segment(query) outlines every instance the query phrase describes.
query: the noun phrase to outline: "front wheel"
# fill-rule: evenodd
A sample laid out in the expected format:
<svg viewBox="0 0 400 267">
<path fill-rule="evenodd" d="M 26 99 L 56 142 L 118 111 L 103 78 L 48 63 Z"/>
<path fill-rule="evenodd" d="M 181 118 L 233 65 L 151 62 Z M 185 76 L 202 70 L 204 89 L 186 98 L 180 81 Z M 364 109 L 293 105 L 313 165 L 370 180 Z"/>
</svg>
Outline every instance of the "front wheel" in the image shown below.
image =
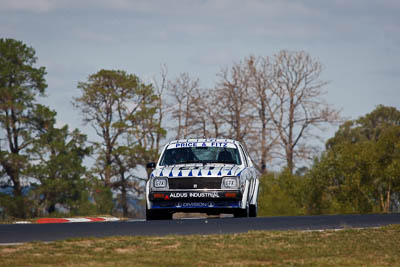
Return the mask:
<svg viewBox="0 0 400 267">
<path fill-rule="evenodd" d="M 161 211 L 157 211 L 151 210 L 146 208 L 146 220 L 171 220 L 173 215 L 172 213 Z"/>
<path fill-rule="evenodd" d="M 234 217 L 237 218 L 249 217 L 249 205 L 247 205 L 245 209 L 239 209 L 233 213 Z"/>
<path fill-rule="evenodd" d="M 258 208 L 257 204 L 253 205 L 249 205 L 249 217 L 257 217 L 258 209 Z"/>
</svg>

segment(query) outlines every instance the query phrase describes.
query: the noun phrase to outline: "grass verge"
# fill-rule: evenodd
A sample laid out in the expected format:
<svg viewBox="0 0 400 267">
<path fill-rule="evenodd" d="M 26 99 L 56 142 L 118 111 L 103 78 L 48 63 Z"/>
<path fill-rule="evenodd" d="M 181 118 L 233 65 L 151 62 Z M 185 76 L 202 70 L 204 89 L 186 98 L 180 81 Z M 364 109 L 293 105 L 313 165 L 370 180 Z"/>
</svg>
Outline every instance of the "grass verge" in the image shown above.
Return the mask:
<svg viewBox="0 0 400 267">
<path fill-rule="evenodd" d="M 400 266 L 400 225 L 386 227 L 373 229 L 350 229 L 338 231 L 309 232 L 305 231 L 255 231 L 243 234 L 221 235 L 205 235 L 150 237 L 122 237 L 74 239 L 50 243 L 29 243 L 12 246 L 0 246 L 0 266 L 72 266 L 165 266 L 169 265 L 180 266 L 194 265 L 199 266 L 215 266 L 219 265 L 252 266 L 278 265 L 291 266 L 305 265 L 310 266 Z"/>
</svg>

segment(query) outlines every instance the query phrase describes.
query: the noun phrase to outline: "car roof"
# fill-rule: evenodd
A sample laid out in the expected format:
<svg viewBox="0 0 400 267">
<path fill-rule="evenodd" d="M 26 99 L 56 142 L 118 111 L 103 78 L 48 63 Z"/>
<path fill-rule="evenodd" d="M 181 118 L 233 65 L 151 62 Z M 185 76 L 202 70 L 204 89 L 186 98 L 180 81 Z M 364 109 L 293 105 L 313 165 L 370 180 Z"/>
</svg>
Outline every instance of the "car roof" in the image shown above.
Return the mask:
<svg viewBox="0 0 400 267">
<path fill-rule="evenodd" d="M 171 144 L 180 143 L 199 142 L 203 142 L 207 143 L 212 142 L 216 142 L 231 143 L 239 145 L 241 143 L 237 141 L 232 139 L 214 138 L 210 138 L 206 139 L 202 138 L 203 139 L 197 139 L 191 138 L 193 139 L 184 139 L 174 140 L 169 142 L 168 145 Z"/>
</svg>

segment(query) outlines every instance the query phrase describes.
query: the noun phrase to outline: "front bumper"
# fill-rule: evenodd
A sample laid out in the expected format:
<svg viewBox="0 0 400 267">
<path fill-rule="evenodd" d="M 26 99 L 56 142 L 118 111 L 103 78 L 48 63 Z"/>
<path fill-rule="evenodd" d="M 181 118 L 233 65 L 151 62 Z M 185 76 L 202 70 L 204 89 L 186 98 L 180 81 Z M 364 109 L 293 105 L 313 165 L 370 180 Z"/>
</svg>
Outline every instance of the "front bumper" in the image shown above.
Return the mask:
<svg viewBox="0 0 400 267">
<path fill-rule="evenodd" d="M 174 211 L 189 209 L 192 211 L 205 211 L 211 209 L 225 209 L 240 208 L 242 197 L 242 193 L 238 190 L 236 191 L 176 191 L 172 192 L 168 191 L 162 192 L 158 191 L 149 193 L 150 207 L 152 209 L 168 209 Z"/>
</svg>

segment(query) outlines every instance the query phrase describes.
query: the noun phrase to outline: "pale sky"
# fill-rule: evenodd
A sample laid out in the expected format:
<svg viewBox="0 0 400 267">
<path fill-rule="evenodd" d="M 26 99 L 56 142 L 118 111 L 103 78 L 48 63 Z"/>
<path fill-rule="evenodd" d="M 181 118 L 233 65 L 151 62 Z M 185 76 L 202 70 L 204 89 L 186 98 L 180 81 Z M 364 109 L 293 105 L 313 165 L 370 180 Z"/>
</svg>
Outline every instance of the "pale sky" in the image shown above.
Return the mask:
<svg viewBox="0 0 400 267">
<path fill-rule="evenodd" d="M 298 51 L 305 50 L 324 65 L 322 79 L 331 82 L 324 88 L 327 92 L 326 100 L 342 111 L 342 115 L 354 119 L 372 111 L 378 104 L 400 107 L 400 0 L 333 0 L 329 1 L 247 0 L 142 0 L 0 0 L 0 38 L 13 38 L 24 42 L 36 50 L 39 65 L 47 68 L 48 97 L 43 101 L 58 112 L 59 125 L 67 123 L 73 127 L 81 128 L 82 119 L 71 105 L 72 96 L 78 96 L 77 81 L 86 81 L 87 77 L 101 69 L 120 69 L 137 75 L 146 80 L 160 72 L 160 64 L 168 64 L 170 79 L 182 72 L 188 72 L 191 76 L 199 78 L 203 87 L 214 86 L 216 79 L 216 73 L 222 68 L 251 55 L 260 56 L 271 56 L 283 49 Z"/>
</svg>

